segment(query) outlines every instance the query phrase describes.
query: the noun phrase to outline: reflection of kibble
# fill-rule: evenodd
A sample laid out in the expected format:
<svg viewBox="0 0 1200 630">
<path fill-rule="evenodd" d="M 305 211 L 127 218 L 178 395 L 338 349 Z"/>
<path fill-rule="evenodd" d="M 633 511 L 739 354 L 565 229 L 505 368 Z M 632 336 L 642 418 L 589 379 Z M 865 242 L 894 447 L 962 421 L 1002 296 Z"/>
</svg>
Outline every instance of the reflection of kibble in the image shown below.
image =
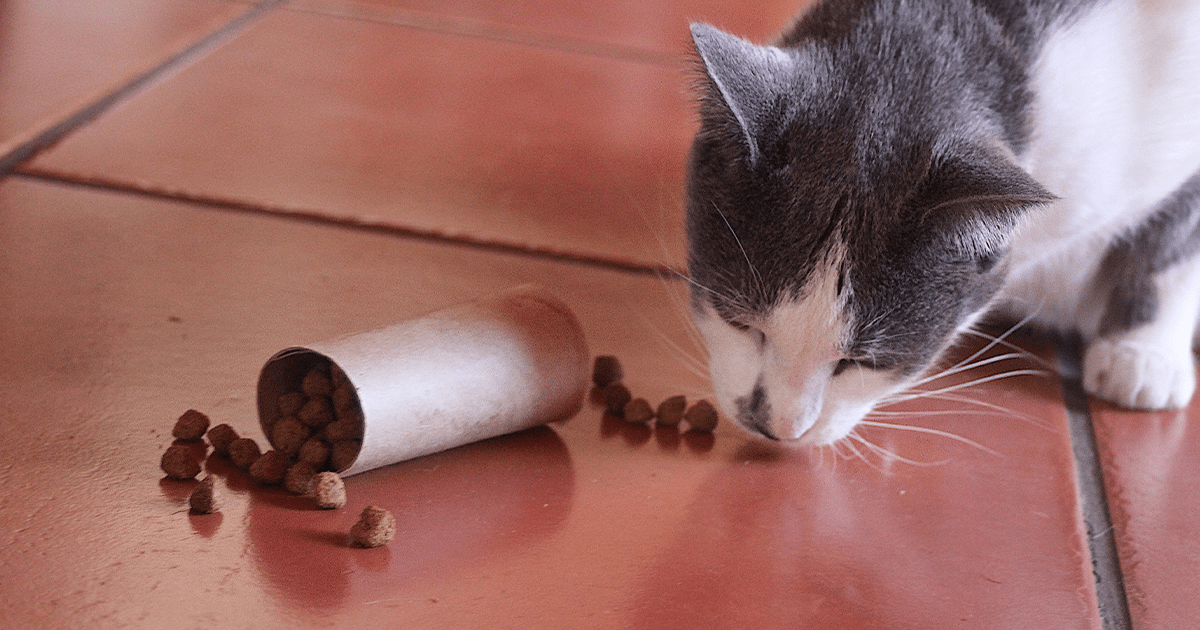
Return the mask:
<svg viewBox="0 0 1200 630">
<path fill-rule="evenodd" d="M 281 416 L 290 416 L 298 414 L 306 399 L 303 393 L 298 392 L 289 392 L 279 396 L 279 410 Z"/>
<path fill-rule="evenodd" d="M 208 475 L 194 488 L 189 497 L 189 503 L 191 511 L 200 514 L 211 514 L 219 511 L 222 505 L 221 497 L 214 485 L 215 479 L 212 475 Z"/>
<path fill-rule="evenodd" d="M 277 485 L 281 483 L 291 465 L 291 461 L 288 456 L 276 450 L 269 450 L 261 455 L 249 468 L 249 474 L 257 481 L 265 485 Z"/>
<path fill-rule="evenodd" d="M 353 546 L 368 548 L 378 547 L 389 543 L 394 537 L 396 529 L 396 521 L 392 514 L 385 509 L 374 505 L 368 505 L 362 510 L 358 522 L 350 529 L 350 541 Z"/>
<path fill-rule="evenodd" d="M 229 458 L 236 467 L 243 470 L 249 469 L 261 455 L 260 449 L 256 442 L 250 438 L 240 438 L 230 443 L 228 450 Z"/>
<path fill-rule="evenodd" d="M 284 487 L 290 492 L 294 494 L 307 494 L 314 477 L 317 473 L 316 468 L 305 462 L 298 462 L 290 467 L 287 471 L 284 478 Z"/>
<path fill-rule="evenodd" d="M 309 399 L 301 408 L 298 413 L 299 420 L 305 424 L 312 427 L 319 427 L 328 424 L 334 420 L 333 411 L 327 398 L 322 397 Z"/>
<path fill-rule="evenodd" d="M 702 399 L 693 404 L 684 414 L 684 418 L 689 424 L 692 429 L 699 431 L 710 432 L 714 430 L 718 422 L 718 414 L 715 408 L 706 400 Z"/>
<path fill-rule="evenodd" d="M 608 411 L 616 415 L 620 415 L 624 412 L 625 406 L 631 401 L 632 396 L 628 388 L 618 382 L 607 385 L 603 390 L 604 396 L 605 406 Z"/>
<path fill-rule="evenodd" d="M 228 424 L 223 423 L 215 426 L 208 430 L 206 434 L 215 454 L 228 455 L 230 444 L 240 437 L 234 428 Z"/>
<path fill-rule="evenodd" d="M 318 438 L 309 438 L 300 448 L 297 454 L 298 461 L 307 463 L 318 469 L 323 468 L 329 460 L 330 448 L 325 442 Z"/>
<path fill-rule="evenodd" d="M 337 509 L 343 507 L 347 500 L 343 481 L 335 472 L 322 472 L 314 475 L 311 481 L 310 490 L 318 507 L 325 509 Z"/>
<path fill-rule="evenodd" d="M 678 425 L 684 416 L 686 405 L 686 397 L 682 395 L 677 395 L 666 399 L 660 403 L 657 409 L 657 418 L 656 423 L 662 425 L 673 426 Z"/>
<path fill-rule="evenodd" d="M 333 443 L 331 446 L 330 459 L 330 467 L 335 471 L 339 472 L 349 468 L 356 458 L 362 445 L 357 440 L 346 440 Z"/>
<path fill-rule="evenodd" d="M 627 422 L 636 423 L 647 423 L 654 417 L 654 413 L 647 400 L 640 398 L 629 401 L 624 408 L 624 418 Z"/>
<path fill-rule="evenodd" d="M 185 445 L 177 444 L 169 447 L 163 454 L 160 464 L 163 471 L 170 478 L 180 480 L 193 479 L 201 470 L 200 462 L 193 453 L 191 448 Z"/>
<path fill-rule="evenodd" d="M 310 398 L 325 397 L 330 395 L 333 391 L 333 385 L 329 378 L 320 370 L 314 368 L 307 373 L 303 379 L 301 384 L 303 393 Z"/>
<path fill-rule="evenodd" d="M 592 380 L 596 387 L 603 388 L 613 383 L 621 381 L 624 375 L 622 367 L 618 360 L 615 356 L 605 355 L 595 357 L 593 368 Z"/>
<path fill-rule="evenodd" d="M 195 441 L 201 439 L 209 427 L 210 421 L 208 416 L 203 413 L 193 409 L 189 409 L 180 416 L 173 428 L 172 435 L 177 439 L 185 441 Z"/>
<path fill-rule="evenodd" d="M 293 455 L 297 453 L 302 445 L 311 435 L 311 430 L 300 422 L 297 418 L 288 416 L 278 421 L 271 428 L 271 442 L 278 450 L 288 455 Z"/>
</svg>

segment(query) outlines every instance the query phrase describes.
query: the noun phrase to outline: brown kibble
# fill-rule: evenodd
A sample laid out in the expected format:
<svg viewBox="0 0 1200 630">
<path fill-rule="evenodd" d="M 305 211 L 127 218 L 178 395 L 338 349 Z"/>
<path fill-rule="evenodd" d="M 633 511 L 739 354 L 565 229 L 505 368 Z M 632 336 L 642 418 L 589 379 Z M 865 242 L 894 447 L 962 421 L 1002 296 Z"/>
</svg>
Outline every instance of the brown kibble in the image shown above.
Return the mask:
<svg viewBox="0 0 1200 630">
<path fill-rule="evenodd" d="M 604 388 L 613 383 L 621 381 L 624 375 L 622 367 L 618 360 L 615 356 L 607 355 L 602 355 L 595 358 L 594 362 L 592 380 L 596 387 L 600 388 Z"/>
<path fill-rule="evenodd" d="M 348 440 L 361 439 L 362 435 L 362 423 L 352 418 L 346 418 L 330 423 L 324 427 L 324 436 L 328 442 L 333 443 Z"/>
<path fill-rule="evenodd" d="M 300 448 L 297 454 L 298 461 L 310 464 L 317 470 L 324 468 L 329 459 L 330 453 L 330 449 L 329 445 L 319 438 L 314 437 L 307 440 Z"/>
<path fill-rule="evenodd" d="M 618 382 L 607 385 L 603 390 L 604 396 L 605 406 L 608 411 L 616 415 L 621 415 L 624 411 L 626 405 L 632 400 L 632 396 L 628 388 Z"/>
<path fill-rule="evenodd" d="M 331 446 L 330 459 L 330 467 L 335 471 L 340 472 L 350 467 L 358 455 L 361 445 L 357 440 L 347 440 L 333 443 Z"/>
<path fill-rule="evenodd" d="M 238 468 L 242 470 L 247 470 L 261 457 L 261 450 L 255 441 L 250 438 L 240 438 L 230 443 L 228 449 L 228 455 L 233 464 Z"/>
<path fill-rule="evenodd" d="M 189 409 L 180 416 L 173 428 L 172 435 L 177 439 L 185 441 L 195 441 L 201 439 L 209 428 L 210 420 L 208 416 L 203 413 L 193 409 Z"/>
<path fill-rule="evenodd" d="M 352 386 L 346 374 L 340 368 L 335 365 L 332 365 L 330 370 L 331 382 L 335 390 L 344 387 L 352 387 Z"/>
<path fill-rule="evenodd" d="M 677 395 L 666 399 L 660 403 L 657 409 L 657 424 L 672 426 L 678 425 L 684 416 L 686 405 L 686 397 L 682 395 Z"/>
<path fill-rule="evenodd" d="M 194 488 L 189 497 L 189 504 L 192 512 L 200 514 L 211 514 L 219 511 L 222 506 L 222 499 L 215 487 L 215 477 L 208 475 Z"/>
<path fill-rule="evenodd" d="M 314 368 L 308 372 L 303 379 L 301 387 L 303 391 L 310 399 L 329 396 L 333 390 L 333 386 L 329 377 L 320 369 Z"/>
<path fill-rule="evenodd" d="M 304 394 L 297 392 L 289 392 L 279 396 L 279 409 L 281 417 L 297 415 L 303 405 L 306 401 Z"/>
<path fill-rule="evenodd" d="M 654 412 L 647 400 L 640 398 L 632 400 L 625 405 L 623 418 L 628 422 L 635 423 L 648 423 L 654 416 Z"/>
<path fill-rule="evenodd" d="M 292 463 L 289 457 L 276 450 L 269 450 L 261 455 L 249 468 L 249 472 L 252 478 L 265 485 L 277 485 L 281 483 Z"/>
<path fill-rule="evenodd" d="M 316 468 L 310 464 L 305 462 L 298 462 L 290 467 L 286 472 L 283 483 L 286 490 L 294 494 L 307 494 L 314 477 L 317 473 Z"/>
<path fill-rule="evenodd" d="M 322 397 L 311 399 L 302 406 L 298 413 L 299 420 L 305 424 L 312 427 L 320 427 L 330 423 L 334 420 L 333 410 L 330 405 L 328 398 Z"/>
<path fill-rule="evenodd" d="M 271 441 L 275 448 L 287 455 L 295 455 L 303 443 L 310 438 L 312 431 L 301 423 L 297 418 L 288 416 L 278 421 L 270 428 Z"/>
<path fill-rule="evenodd" d="M 169 478 L 180 480 L 194 479 L 201 469 L 200 463 L 189 446 L 180 444 L 170 446 L 163 454 L 160 463 L 162 469 Z"/>
<path fill-rule="evenodd" d="M 321 472 L 315 474 L 311 480 L 310 491 L 317 505 L 322 509 L 337 509 L 342 507 L 348 502 L 343 481 L 336 472 Z"/>
<path fill-rule="evenodd" d="M 715 408 L 706 400 L 702 399 L 693 404 L 684 414 L 684 418 L 689 424 L 692 429 L 705 432 L 710 432 L 714 430 L 718 422 L 718 414 Z"/>
<path fill-rule="evenodd" d="M 372 548 L 381 546 L 390 542 L 394 537 L 396 529 L 396 522 L 394 516 L 386 509 L 373 505 L 368 505 L 362 510 L 358 522 L 350 529 L 350 544 L 357 547 Z"/>
<path fill-rule="evenodd" d="M 215 454 L 228 455 L 230 444 L 240 437 L 234 428 L 228 424 L 223 423 L 215 426 L 208 430 L 206 434 Z"/>
<path fill-rule="evenodd" d="M 357 397 L 354 389 L 350 385 L 345 385 L 334 389 L 331 396 L 332 403 L 335 410 L 339 417 L 348 411 L 356 409 L 358 405 Z"/>
</svg>

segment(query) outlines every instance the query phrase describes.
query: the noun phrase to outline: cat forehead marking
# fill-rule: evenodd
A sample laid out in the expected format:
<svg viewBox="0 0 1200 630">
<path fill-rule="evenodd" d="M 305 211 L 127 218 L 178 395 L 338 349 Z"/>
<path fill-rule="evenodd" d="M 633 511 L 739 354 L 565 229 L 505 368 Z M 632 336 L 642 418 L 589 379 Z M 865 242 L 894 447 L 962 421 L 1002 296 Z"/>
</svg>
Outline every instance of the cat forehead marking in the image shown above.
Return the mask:
<svg viewBox="0 0 1200 630">
<path fill-rule="evenodd" d="M 779 357 L 790 364 L 797 377 L 809 374 L 824 365 L 840 358 L 848 342 L 851 320 L 846 306 L 851 287 L 843 286 L 839 293 L 840 276 L 845 249 L 840 243 L 834 243 L 826 260 L 811 272 L 801 291 L 791 298 L 778 303 L 767 316 L 766 324 Z"/>
</svg>

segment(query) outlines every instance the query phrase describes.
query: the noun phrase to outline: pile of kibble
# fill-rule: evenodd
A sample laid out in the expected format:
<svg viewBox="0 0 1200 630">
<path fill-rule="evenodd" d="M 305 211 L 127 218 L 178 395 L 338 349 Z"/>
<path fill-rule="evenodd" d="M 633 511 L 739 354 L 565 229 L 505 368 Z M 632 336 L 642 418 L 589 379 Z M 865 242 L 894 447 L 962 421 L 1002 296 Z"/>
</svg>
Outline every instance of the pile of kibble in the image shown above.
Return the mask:
<svg viewBox="0 0 1200 630">
<path fill-rule="evenodd" d="M 689 407 L 685 396 L 679 395 L 664 399 L 655 409 L 646 399 L 633 397 L 632 393 L 623 383 L 624 371 L 618 359 L 610 355 L 600 355 L 594 359 L 592 379 L 603 400 L 606 411 L 631 423 L 647 424 L 653 421 L 660 426 L 676 426 L 685 421 L 692 431 L 712 432 L 718 424 L 718 411 L 706 400 L 698 400 Z"/>
<path fill-rule="evenodd" d="M 181 442 L 195 442 L 207 437 L 215 455 L 224 457 L 263 485 L 281 485 L 293 494 L 309 495 L 321 509 L 339 509 L 347 503 L 346 490 L 337 471 L 346 469 L 358 455 L 363 434 L 363 416 L 352 386 L 339 368 L 330 365 L 330 369 L 314 368 L 307 373 L 297 388 L 280 396 L 278 419 L 266 430 L 275 449 L 263 452 L 253 439 L 240 437 L 235 429 L 227 424 L 211 425 L 208 416 L 196 410 L 187 410 L 176 422 L 172 435 Z M 388 543 L 395 534 L 395 519 L 383 508 L 367 505 L 350 534 L 350 544 L 362 547 L 375 547 Z M 169 478 L 182 480 L 194 479 L 201 469 L 201 462 L 188 445 L 176 443 L 162 455 L 161 466 Z M 194 488 L 189 500 L 193 512 L 203 514 L 219 511 L 222 502 L 210 474 Z"/>
</svg>

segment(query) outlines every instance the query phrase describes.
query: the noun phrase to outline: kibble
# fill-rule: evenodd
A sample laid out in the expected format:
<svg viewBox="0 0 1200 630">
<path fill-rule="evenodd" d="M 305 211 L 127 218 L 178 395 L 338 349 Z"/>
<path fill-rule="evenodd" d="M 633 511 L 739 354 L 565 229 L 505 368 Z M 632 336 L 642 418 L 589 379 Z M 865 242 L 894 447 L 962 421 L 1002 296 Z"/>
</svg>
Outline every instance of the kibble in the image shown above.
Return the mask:
<svg viewBox="0 0 1200 630">
<path fill-rule="evenodd" d="M 321 472 L 313 475 L 310 486 L 310 490 L 318 507 L 325 509 L 337 509 L 343 507 L 347 500 L 344 484 L 340 477 L 334 472 Z"/>
<path fill-rule="evenodd" d="M 623 369 L 616 356 L 605 355 L 595 357 L 593 368 L 592 380 L 596 387 L 600 388 L 604 388 L 613 383 L 623 380 Z"/>
<path fill-rule="evenodd" d="M 192 449 L 188 445 L 177 444 L 169 447 L 163 454 L 160 465 L 166 476 L 172 479 L 183 480 L 194 479 L 201 469 L 200 462 L 193 453 Z"/>
<path fill-rule="evenodd" d="M 654 416 L 654 412 L 649 403 L 645 399 L 637 398 L 632 400 L 624 406 L 623 417 L 627 422 L 636 423 L 648 423 Z"/>
<path fill-rule="evenodd" d="M 355 440 L 347 440 L 333 443 L 331 446 L 330 459 L 330 467 L 335 471 L 339 472 L 345 470 L 351 466 L 359 453 L 362 444 Z"/>
<path fill-rule="evenodd" d="M 328 424 L 334 420 L 334 415 L 328 399 L 323 397 L 308 400 L 301 408 L 297 415 L 300 421 L 311 427 L 320 427 Z"/>
<path fill-rule="evenodd" d="M 689 424 L 692 429 L 697 431 L 710 432 L 714 430 L 718 422 L 718 414 L 715 408 L 706 400 L 702 399 L 693 404 L 684 414 L 684 418 Z"/>
<path fill-rule="evenodd" d="M 353 388 L 348 385 L 344 385 L 333 390 L 331 398 L 336 413 L 340 416 L 346 412 L 354 409 L 358 406 L 356 394 Z"/>
<path fill-rule="evenodd" d="M 312 431 L 295 417 L 289 416 L 277 421 L 270 429 L 272 444 L 280 451 L 288 455 L 295 455 L 303 444 L 310 438 Z"/>
<path fill-rule="evenodd" d="M 304 377 L 302 383 L 302 389 L 305 395 L 310 398 L 327 397 L 333 392 L 333 386 L 329 377 L 319 369 L 312 369 Z"/>
<path fill-rule="evenodd" d="M 261 455 L 249 468 L 249 474 L 257 481 L 265 485 L 277 485 L 281 483 L 291 465 L 291 461 L 288 456 L 276 450 L 269 450 Z"/>
<path fill-rule="evenodd" d="M 306 400 L 304 394 L 297 392 L 289 392 L 279 396 L 279 410 L 281 416 L 288 416 L 297 415 Z"/>
<path fill-rule="evenodd" d="M 626 405 L 632 400 L 632 396 L 628 388 L 618 382 L 611 383 L 603 389 L 604 395 L 605 406 L 608 411 L 616 415 L 622 415 Z"/>
<path fill-rule="evenodd" d="M 215 479 L 212 475 L 208 475 L 194 488 L 189 497 L 189 504 L 192 512 L 200 514 L 211 514 L 219 511 L 222 506 L 222 497 L 217 491 L 215 485 Z"/>
<path fill-rule="evenodd" d="M 228 455 L 230 444 L 240 437 L 234 428 L 228 424 L 223 423 L 215 426 L 208 430 L 206 434 L 215 454 Z"/>
<path fill-rule="evenodd" d="M 331 367 L 330 373 L 331 379 L 331 383 L 335 389 L 343 387 L 350 387 L 352 386 L 347 376 L 341 369 L 335 365 Z"/>
<path fill-rule="evenodd" d="M 362 436 L 362 424 L 352 418 L 347 418 L 338 420 L 329 424 L 324 427 L 324 437 L 328 442 L 333 443 L 347 440 L 360 439 Z"/>
<path fill-rule="evenodd" d="M 678 425 L 683 419 L 686 407 L 686 397 L 682 395 L 677 395 L 666 399 L 659 404 L 656 415 L 656 423 L 660 425 L 673 426 Z"/>
<path fill-rule="evenodd" d="M 357 547 L 372 548 L 381 546 L 390 542 L 394 537 L 396 529 L 396 522 L 394 516 L 386 509 L 373 505 L 368 505 L 362 510 L 358 522 L 350 529 L 350 544 Z"/>
<path fill-rule="evenodd" d="M 248 470 L 261 456 L 261 451 L 257 443 L 252 438 L 241 438 L 233 441 L 229 444 L 228 453 L 230 459 L 237 468 L 244 470 Z"/>
<path fill-rule="evenodd" d="M 317 470 L 324 468 L 329 459 L 330 453 L 330 449 L 329 445 L 319 438 L 309 438 L 300 448 L 297 454 L 298 461 L 310 464 Z"/>
<path fill-rule="evenodd" d="M 317 472 L 316 468 L 305 462 L 298 462 L 290 467 L 286 472 L 283 483 L 286 490 L 294 494 L 307 494 Z"/>
<path fill-rule="evenodd" d="M 177 439 L 185 441 L 193 441 L 200 440 L 208 429 L 210 424 L 210 420 L 208 416 L 203 413 L 193 409 L 189 409 L 180 416 L 173 428 L 172 435 Z"/>
</svg>

